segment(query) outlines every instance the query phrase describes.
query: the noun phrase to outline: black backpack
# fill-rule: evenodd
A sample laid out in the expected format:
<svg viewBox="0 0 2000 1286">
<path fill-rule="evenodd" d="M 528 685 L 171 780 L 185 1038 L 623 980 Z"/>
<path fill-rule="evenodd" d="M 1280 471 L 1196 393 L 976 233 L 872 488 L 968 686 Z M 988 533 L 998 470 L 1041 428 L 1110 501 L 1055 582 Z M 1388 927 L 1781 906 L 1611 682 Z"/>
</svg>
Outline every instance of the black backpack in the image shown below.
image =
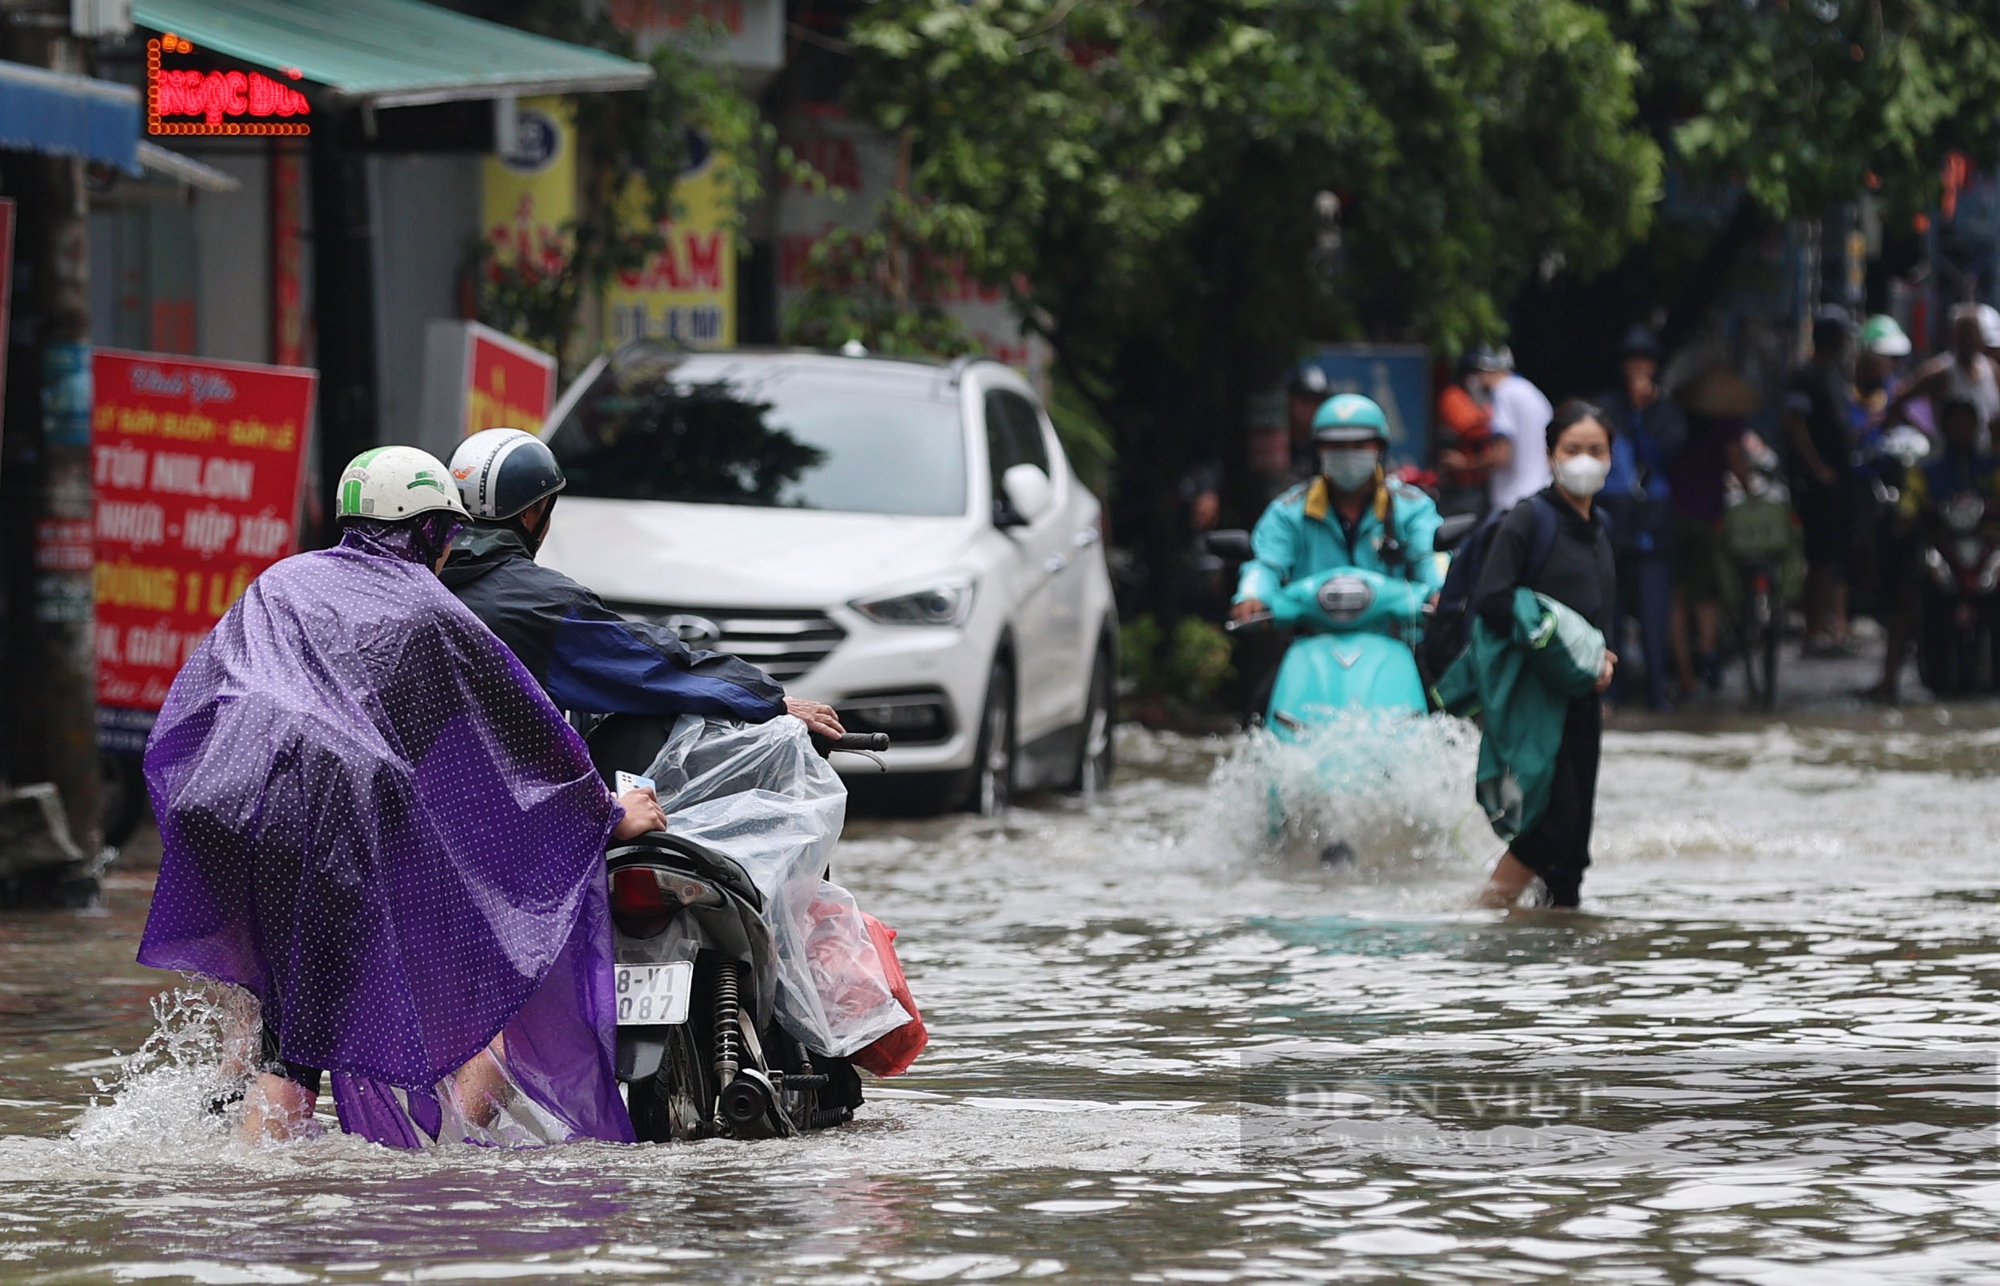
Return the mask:
<svg viewBox="0 0 2000 1286">
<path fill-rule="evenodd" d="M 1470 642 L 1472 598 L 1477 589 L 1490 548 L 1501 525 L 1513 511 L 1512 507 L 1489 514 L 1456 548 L 1434 610 L 1425 627 L 1418 655 L 1427 686 L 1434 685 Z M 1550 556 L 1556 538 L 1558 516 L 1546 494 L 1538 492 L 1516 503 L 1532 505 L 1535 520 L 1522 581 L 1529 581 L 1539 574 Z"/>
</svg>

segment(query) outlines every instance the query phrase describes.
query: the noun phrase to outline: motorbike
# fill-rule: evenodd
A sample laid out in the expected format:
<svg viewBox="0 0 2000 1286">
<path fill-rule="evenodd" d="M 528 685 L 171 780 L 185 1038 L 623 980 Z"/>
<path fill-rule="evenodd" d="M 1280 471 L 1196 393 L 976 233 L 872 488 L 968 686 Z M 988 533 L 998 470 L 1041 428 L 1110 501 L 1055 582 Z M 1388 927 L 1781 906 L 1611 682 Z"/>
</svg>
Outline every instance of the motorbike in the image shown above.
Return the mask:
<svg viewBox="0 0 2000 1286">
<path fill-rule="evenodd" d="M 1295 739 L 1346 710 L 1359 709 L 1414 716 L 1428 711 L 1425 686 L 1411 646 L 1421 629 L 1431 592 L 1422 584 L 1397 576 L 1348 567 L 1308 575 L 1280 588 L 1264 614 L 1246 621 L 1226 623 L 1227 631 L 1289 629 L 1296 632 L 1278 668 L 1261 711 L 1262 720 L 1281 738 Z M 1238 529 L 1210 532 L 1209 547 L 1217 555 L 1240 562 L 1252 557 L 1249 534 Z M 1439 560 L 1479 522 L 1476 514 L 1445 518 L 1435 539 Z"/>
<path fill-rule="evenodd" d="M 1307 747 L 1311 797 L 1329 798 L 1376 790 L 1408 758 L 1409 746 L 1397 731 L 1429 711 L 1426 689 L 1413 649 L 1430 605 L 1431 592 L 1427 585 L 1395 575 L 1347 567 L 1306 575 L 1278 589 L 1262 615 L 1225 625 L 1229 632 L 1287 630 L 1293 634 L 1255 716 L 1280 744 Z M 1310 830 L 1320 866 L 1339 867 L 1355 861 L 1362 834 L 1351 830 L 1357 823 L 1344 806 L 1335 823 L 1347 835 Z M 1292 820 L 1280 781 L 1270 782 L 1265 806 L 1267 839 L 1276 842 Z M 1241 562 L 1252 556 L 1248 533 L 1235 530 L 1211 532 L 1208 546 L 1219 556 Z M 1447 519 L 1437 535 L 1438 548 L 1448 549 L 1477 523 L 1475 514 Z"/>
<path fill-rule="evenodd" d="M 1968 491 L 1940 500 L 1928 525 L 1923 544 L 1922 609 L 1917 661 L 1920 681 L 1938 698 L 1994 691 L 2000 672 L 2000 528 L 2000 514 L 1992 514 L 1982 496 Z"/>
<path fill-rule="evenodd" d="M 1417 715 L 1427 710 L 1422 681 L 1408 639 L 1420 624 L 1427 594 L 1424 586 L 1376 572 L 1347 568 L 1302 577 L 1278 590 L 1266 613 L 1245 622 L 1230 622 L 1234 628 L 1287 628 L 1300 631 L 1288 646 L 1276 674 L 1263 715 L 1267 725 L 1281 738 L 1294 739 L 1343 710 L 1358 709 Z"/>
<path fill-rule="evenodd" d="M 798 944 L 783 941 L 775 901 L 820 884 L 827 874 L 822 848 L 786 847 L 788 867 L 759 866 L 696 836 L 657 831 L 613 846 L 607 852 L 617 1011 L 616 1075 L 624 1087 L 634 1130 L 641 1142 L 788 1137 L 845 1123 L 862 1101 L 860 1077 L 849 1059 L 811 1052 L 785 1021 L 786 969 L 803 969 Z M 615 789 L 617 773 L 646 771 L 675 736 L 673 722 L 614 715 L 585 738 L 599 771 Z M 769 787 L 735 764 L 688 764 L 681 777 L 723 774 L 721 795 L 733 789 L 769 796 Z M 851 734 L 838 740 L 812 739 L 820 758 L 838 751 L 879 752 L 889 745 L 886 734 Z M 789 844 L 787 818 L 772 826 L 752 814 L 716 828 L 725 833 L 766 831 Z M 672 787 L 662 780 L 659 797 L 667 805 Z"/>
</svg>

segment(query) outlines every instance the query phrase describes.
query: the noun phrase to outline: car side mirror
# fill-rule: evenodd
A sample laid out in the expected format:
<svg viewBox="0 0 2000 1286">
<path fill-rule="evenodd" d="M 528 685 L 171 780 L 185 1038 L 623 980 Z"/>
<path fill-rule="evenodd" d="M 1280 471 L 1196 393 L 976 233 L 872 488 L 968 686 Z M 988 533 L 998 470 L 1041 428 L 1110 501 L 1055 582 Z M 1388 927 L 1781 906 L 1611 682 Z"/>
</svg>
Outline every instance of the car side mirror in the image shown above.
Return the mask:
<svg viewBox="0 0 2000 1286">
<path fill-rule="evenodd" d="M 995 524 L 1003 527 L 1031 525 L 1047 512 L 1053 498 L 1053 486 L 1047 474 L 1035 464 L 1024 463 L 1011 466 L 1002 476 L 1001 491 L 1006 503 L 1005 508 L 996 510 Z"/>
<path fill-rule="evenodd" d="M 1442 520 L 1434 536 L 1433 549 L 1440 552 L 1448 551 L 1454 548 L 1477 526 L 1481 519 L 1479 515 L 1468 513 L 1450 515 Z"/>
<path fill-rule="evenodd" d="M 1241 529 L 1218 529 L 1206 533 L 1206 544 L 1209 551 L 1220 558 L 1246 562 L 1254 556 L 1250 533 Z"/>
</svg>

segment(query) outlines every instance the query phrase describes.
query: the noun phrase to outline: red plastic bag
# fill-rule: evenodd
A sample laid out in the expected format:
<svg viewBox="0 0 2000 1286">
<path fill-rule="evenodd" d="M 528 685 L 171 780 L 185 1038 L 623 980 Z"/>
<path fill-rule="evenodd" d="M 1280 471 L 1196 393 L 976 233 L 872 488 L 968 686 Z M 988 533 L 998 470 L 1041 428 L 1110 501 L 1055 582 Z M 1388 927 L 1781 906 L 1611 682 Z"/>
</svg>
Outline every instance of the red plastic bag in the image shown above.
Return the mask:
<svg viewBox="0 0 2000 1286">
<path fill-rule="evenodd" d="M 853 1063 L 881 1077 L 892 1077 L 906 1071 L 928 1045 L 928 1033 L 893 945 L 897 932 L 863 911 L 870 936 L 875 943 L 893 995 L 911 1017 L 909 1022 L 879 1038 L 849 1057 Z"/>
<path fill-rule="evenodd" d="M 864 914 L 849 891 L 822 880 L 818 897 L 807 911 L 804 946 L 815 993 L 808 997 L 794 997 L 794 1008 L 806 1014 L 815 1033 L 793 1031 L 812 1052 L 846 1057 L 907 1022 L 907 1014 L 892 989 L 892 981 Z"/>
</svg>

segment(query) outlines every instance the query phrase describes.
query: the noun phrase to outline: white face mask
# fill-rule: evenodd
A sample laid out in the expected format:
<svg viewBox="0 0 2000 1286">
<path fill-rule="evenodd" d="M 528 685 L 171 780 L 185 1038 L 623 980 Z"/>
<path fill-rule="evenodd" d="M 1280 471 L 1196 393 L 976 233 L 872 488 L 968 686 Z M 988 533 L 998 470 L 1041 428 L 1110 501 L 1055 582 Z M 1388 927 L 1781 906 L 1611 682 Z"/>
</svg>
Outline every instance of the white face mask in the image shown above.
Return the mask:
<svg viewBox="0 0 2000 1286">
<path fill-rule="evenodd" d="M 1603 488 L 1609 471 L 1609 463 L 1588 455 L 1575 455 L 1567 458 L 1555 465 L 1553 472 L 1558 486 L 1570 495 L 1581 499 L 1592 497 Z"/>
<path fill-rule="evenodd" d="M 1321 472 L 1336 489 L 1345 492 L 1355 491 L 1372 481 L 1378 464 L 1378 453 L 1372 449 L 1330 448 L 1319 451 Z"/>
</svg>

